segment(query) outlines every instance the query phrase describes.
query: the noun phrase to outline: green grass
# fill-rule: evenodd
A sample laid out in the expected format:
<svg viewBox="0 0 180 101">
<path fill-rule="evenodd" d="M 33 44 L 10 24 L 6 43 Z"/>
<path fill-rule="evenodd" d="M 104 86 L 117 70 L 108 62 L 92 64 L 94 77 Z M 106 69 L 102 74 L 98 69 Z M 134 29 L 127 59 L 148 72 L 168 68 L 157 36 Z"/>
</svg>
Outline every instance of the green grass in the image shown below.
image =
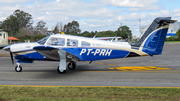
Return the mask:
<svg viewBox="0 0 180 101">
<path fill-rule="evenodd" d="M 179 101 L 180 99 L 180 88 L 132 88 L 134 87 L 129 88 L 111 87 L 38 87 L 16 86 L 18 87 L 12 86 L 0 86 L 0 101 L 9 101 L 22 100 L 31 101 L 38 100 L 43 101 L 47 101 L 51 100 L 56 101 L 62 100 L 77 101 L 81 100 L 90 101 L 115 101 L 120 100 L 125 101 L 129 101 L 133 100 L 138 101 L 145 101 L 143 100 L 150 101 L 165 101 L 163 100 L 170 101 Z"/>
<path fill-rule="evenodd" d="M 164 43 L 180 43 L 180 41 L 167 41 Z"/>
</svg>

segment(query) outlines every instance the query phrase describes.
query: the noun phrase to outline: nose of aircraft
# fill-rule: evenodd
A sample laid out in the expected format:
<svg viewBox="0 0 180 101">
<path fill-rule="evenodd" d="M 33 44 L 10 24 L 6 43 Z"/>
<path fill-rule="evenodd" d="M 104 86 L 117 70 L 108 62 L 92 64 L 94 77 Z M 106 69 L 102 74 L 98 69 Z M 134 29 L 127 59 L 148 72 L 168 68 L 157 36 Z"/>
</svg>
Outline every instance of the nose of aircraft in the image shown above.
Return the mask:
<svg viewBox="0 0 180 101">
<path fill-rule="evenodd" d="M 5 47 L 4 46 L 3 50 L 11 52 L 10 51 L 10 49 L 11 45 L 9 45 Z"/>
<path fill-rule="evenodd" d="M 14 64 L 13 53 L 12 54 L 10 47 L 11 49 L 11 45 L 4 47 L 3 50 L 7 51 L 11 52 L 10 53 L 12 64 Z"/>
</svg>

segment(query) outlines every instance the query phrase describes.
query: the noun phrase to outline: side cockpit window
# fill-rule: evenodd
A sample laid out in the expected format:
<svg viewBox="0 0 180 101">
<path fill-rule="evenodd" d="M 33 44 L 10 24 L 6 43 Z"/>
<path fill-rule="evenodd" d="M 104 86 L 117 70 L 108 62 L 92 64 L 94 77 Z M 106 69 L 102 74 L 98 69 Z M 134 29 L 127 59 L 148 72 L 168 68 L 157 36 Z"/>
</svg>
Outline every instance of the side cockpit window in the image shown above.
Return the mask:
<svg viewBox="0 0 180 101">
<path fill-rule="evenodd" d="M 57 38 L 54 37 L 50 38 L 47 44 L 47 45 L 60 46 L 64 46 L 65 44 L 65 39 L 63 38 Z"/>
<path fill-rule="evenodd" d="M 90 43 L 88 42 L 82 41 L 81 46 L 90 46 Z"/>
<path fill-rule="evenodd" d="M 67 39 L 67 46 L 78 46 L 78 40 L 74 39 Z"/>
</svg>

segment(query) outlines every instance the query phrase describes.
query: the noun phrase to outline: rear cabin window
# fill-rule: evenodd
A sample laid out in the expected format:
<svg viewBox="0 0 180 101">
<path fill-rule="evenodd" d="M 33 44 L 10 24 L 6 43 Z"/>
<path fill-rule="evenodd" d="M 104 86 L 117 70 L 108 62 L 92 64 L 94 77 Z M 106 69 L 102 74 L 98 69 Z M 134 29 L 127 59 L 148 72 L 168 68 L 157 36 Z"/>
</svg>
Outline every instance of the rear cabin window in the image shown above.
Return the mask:
<svg viewBox="0 0 180 101">
<path fill-rule="evenodd" d="M 47 45 L 60 46 L 64 46 L 65 44 L 65 39 L 63 38 L 52 38 L 54 37 L 50 38 L 47 44 Z"/>
<path fill-rule="evenodd" d="M 78 40 L 74 39 L 67 39 L 67 46 L 78 46 Z"/>
<path fill-rule="evenodd" d="M 82 41 L 81 46 L 90 46 L 90 43 L 88 42 Z"/>
</svg>

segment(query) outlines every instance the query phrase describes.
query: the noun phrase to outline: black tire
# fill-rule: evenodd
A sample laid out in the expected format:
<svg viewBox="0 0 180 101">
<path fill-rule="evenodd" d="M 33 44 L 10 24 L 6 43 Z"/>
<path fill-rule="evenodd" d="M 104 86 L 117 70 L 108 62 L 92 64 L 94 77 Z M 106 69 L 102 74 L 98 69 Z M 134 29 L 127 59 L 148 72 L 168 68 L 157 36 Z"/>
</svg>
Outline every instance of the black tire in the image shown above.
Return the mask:
<svg viewBox="0 0 180 101">
<path fill-rule="evenodd" d="M 15 69 L 16 72 L 21 72 L 22 70 L 22 66 L 19 66 L 19 69 L 18 66 L 16 66 Z"/>
<path fill-rule="evenodd" d="M 62 73 L 59 69 L 59 65 L 57 69 L 57 70 L 59 74 L 65 74 L 66 72 L 66 71 L 65 69 Z"/>
<path fill-rule="evenodd" d="M 73 70 L 76 69 L 76 63 L 74 62 L 70 62 L 67 66 L 69 70 Z"/>
</svg>

